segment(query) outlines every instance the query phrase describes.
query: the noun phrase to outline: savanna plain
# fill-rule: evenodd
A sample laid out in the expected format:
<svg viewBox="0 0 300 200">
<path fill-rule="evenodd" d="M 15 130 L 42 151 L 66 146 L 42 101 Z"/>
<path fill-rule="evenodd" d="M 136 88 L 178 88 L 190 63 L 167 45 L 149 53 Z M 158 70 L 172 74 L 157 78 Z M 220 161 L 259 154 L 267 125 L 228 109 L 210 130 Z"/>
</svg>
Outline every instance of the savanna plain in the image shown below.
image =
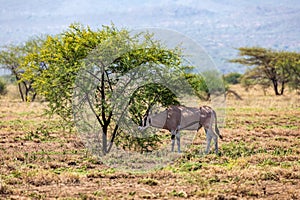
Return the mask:
<svg viewBox="0 0 300 200">
<path fill-rule="evenodd" d="M 19 100 L 16 88 L 11 86 L 7 95 L 0 97 L 0 199 L 188 199 L 300 199 L 300 96 L 294 92 L 288 92 L 282 96 L 274 96 L 271 90 L 265 93 L 259 88 L 254 88 L 246 91 L 238 85 L 232 87 L 244 100 L 238 100 L 233 96 L 227 96 L 226 119 L 226 126 L 220 129 L 224 139 L 219 141 L 220 151 L 219 157 L 213 153 L 206 155 L 200 155 L 199 150 L 203 149 L 205 144 L 205 135 L 203 130 L 199 131 L 192 146 L 173 163 L 160 169 L 143 173 L 124 172 L 104 165 L 86 150 L 75 129 L 63 127 L 58 117 L 49 118 L 43 115 L 46 104 L 41 102 L 24 103 Z"/>
</svg>

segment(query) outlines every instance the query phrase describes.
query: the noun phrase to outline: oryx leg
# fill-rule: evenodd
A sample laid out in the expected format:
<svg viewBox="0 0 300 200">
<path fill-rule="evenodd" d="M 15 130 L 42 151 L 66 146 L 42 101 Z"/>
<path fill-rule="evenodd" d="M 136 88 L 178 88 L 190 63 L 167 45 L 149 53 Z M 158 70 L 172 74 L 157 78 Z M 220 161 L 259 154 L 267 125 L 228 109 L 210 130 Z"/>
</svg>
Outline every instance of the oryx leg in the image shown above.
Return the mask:
<svg viewBox="0 0 300 200">
<path fill-rule="evenodd" d="M 215 133 L 213 136 L 213 138 L 215 146 L 215 154 L 218 154 L 218 137 Z M 214 133 L 213 131 L 212 133 Z"/>
<path fill-rule="evenodd" d="M 172 132 L 171 130 L 171 151 L 174 152 L 175 139 L 176 131 L 177 130 L 173 130 Z"/>
<path fill-rule="evenodd" d="M 176 132 L 176 136 L 175 134 L 176 137 L 178 149 L 178 153 L 181 153 L 180 146 L 180 133 L 178 129 Z"/>
<path fill-rule="evenodd" d="M 206 137 L 206 143 L 207 141 L 206 149 L 205 153 L 208 154 L 210 150 L 210 146 L 212 138 L 213 138 L 211 134 L 209 129 L 205 129 Z"/>
</svg>

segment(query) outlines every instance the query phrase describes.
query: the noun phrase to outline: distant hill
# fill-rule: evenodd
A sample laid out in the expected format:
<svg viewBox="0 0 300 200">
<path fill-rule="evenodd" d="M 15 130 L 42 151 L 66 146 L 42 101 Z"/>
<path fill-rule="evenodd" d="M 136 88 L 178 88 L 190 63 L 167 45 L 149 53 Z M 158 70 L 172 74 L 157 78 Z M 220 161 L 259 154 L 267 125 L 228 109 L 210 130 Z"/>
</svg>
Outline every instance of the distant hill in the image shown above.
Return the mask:
<svg viewBox="0 0 300 200">
<path fill-rule="evenodd" d="M 118 26 L 133 29 L 144 27 L 156 27 L 172 29 L 180 32 L 190 37 L 202 45 L 215 62 L 217 67 L 224 73 L 235 71 L 240 72 L 244 72 L 246 68 L 226 62 L 227 60 L 235 57 L 238 53 L 234 48 L 245 46 L 259 46 L 277 49 L 295 51 L 300 51 L 300 1 L 294 0 L 264 0 L 266 1 L 254 0 L 249 1 L 243 0 L 181 0 L 173 1 L 169 0 L 161 1 L 141 1 L 137 0 L 129 1 L 116 1 L 112 0 L 108 2 L 93 0 L 81 1 L 77 0 L 73 1 L 69 0 L 51 0 L 53 1 L 39 0 L 22 1 L 14 0 L 8 1 L 0 0 L 0 45 L 22 42 L 32 36 L 39 34 L 56 34 L 67 28 L 70 23 L 79 22 L 85 25 L 89 25 L 94 28 L 100 28 L 102 24 L 109 24 L 112 22 Z"/>
</svg>

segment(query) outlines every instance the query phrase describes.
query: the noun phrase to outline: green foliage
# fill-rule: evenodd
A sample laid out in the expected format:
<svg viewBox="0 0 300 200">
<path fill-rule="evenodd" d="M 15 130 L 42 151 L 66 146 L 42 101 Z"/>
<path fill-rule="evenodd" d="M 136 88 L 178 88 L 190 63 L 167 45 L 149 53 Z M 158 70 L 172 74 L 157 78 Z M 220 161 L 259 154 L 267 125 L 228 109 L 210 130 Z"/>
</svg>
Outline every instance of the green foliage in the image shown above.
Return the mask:
<svg viewBox="0 0 300 200">
<path fill-rule="evenodd" d="M 279 73 L 286 73 L 289 79 L 288 84 L 292 89 L 299 90 L 300 88 L 300 53 L 292 52 L 280 52 L 280 54 L 278 56 L 278 61 L 277 65 L 280 70 L 281 68 L 281 72 Z"/>
<path fill-rule="evenodd" d="M 276 95 L 283 95 L 285 87 L 288 83 L 291 88 L 299 89 L 299 81 L 300 69 L 299 65 L 300 61 L 300 54 L 295 52 L 277 51 L 271 49 L 267 49 L 259 47 L 243 47 L 238 49 L 240 58 L 230 60 L 230 62 L 238 63 L 250 66 L 255 66 L 255 67 L 247 71 L 243 77 L 241 83 L 247 88 L 253 85 L 259 84 L 265 89 L 272 85 Z"/>
<path fill-rule="evenodd" d="M 236 159 L 240 157 L 249 156 L 257 153 L 257 152 L 254 146 L 250 146 L 243 142 L 230 142 L 230 143 L 222 145 L 222 154 L 225 156 L 229 157 L 233 159 Z"/>
<path fill-rule="evenodd" d="M 204 72 L 202 72 L 204 78 L 204 82 L 207 86 L 208 90 L 207 94 L 209 98 L 211 95 L 221 95 L 225 93 L 226 88 L 224 88 L 224 83 L 221 77 L 222 77 L 220 73 L 218 71 L 214 70 L 208 70 Z M 203 85 L 203 81 L 198 81 L 201 82 L 202 82 Z M 203 91 L 201 88 L 200 91 Z"/>
<path fill-rule="evenodd" d="M 0 79 L 0 95 L 5 95 L 7 92 L 7 84 L 1 77 Z"/>
<path fill-rule="evenodd" d="M 160 143 L 162 143 L 163 136 L 155 134 L 146 136 L 147 137 L 136 137 L 132 135 L 128 134 L 121 133 L 116 139 L 115 142 L 116 145 L 124 149 L 125 150 L 133 151 L 142 153 L 145 152 L 150 152 L 158 149 Z"/>
<path fill-rule="evenodd" d="M 185 193 L 187 192 L 185 192 L 181 190 L 182 191 L 176 191 L 174 188 L 169 194 L 174 197 L 176 197 L 187 198 L 189 196 Z"/>
<path fill-rule="evenodd" d="M 272 83 L 267 79 L 263 77 L 259 76 L 260 72 L 262 69 L 258 68 L 255 68 L 251 70 L 247 70 L 245 74 L 241 77 L 241 85 L 247 90 L 251 88 L 256 85 L 260 85 L 264 91 L 268 88 L 271 87 Z"/>
<path fill-rule="evenodd" d="M 1 79 L 8 84 L 12 84 L 16 83 L 16 79 L 15 76 L 10 74 L 11 75 L 3 75 L 2 74 Z"/>
<path fill-rule="evenodd" d="M 160 183 L 156 180 L 151 178 L 145 178 L 138 181 L 139 184 L 143 184 L 151 186 L 155 186 L 159 184 Z"/>
<path fill-rule="evenodd" d="M 185 162 L 187 163 L 183 163 L 180 168 L 179 170 L 183 172 L 187 172 L 196 171 L 201 169 L 203 164 L 200 162 Z"/>
<path fill-rule="evenodd" d="M 191 73 L 187 73 L 186 72 L 185 77 L 193 88 L 196 94 L 200 99 L 204 100 L 208 100 L 210 96 L 209 94 L 210 92 L 205 81 L 203 77 L 199 75 Z"/>
<path fill-rule="evenodd" d="M 56 113 L 67 119 L 72 113 L 71 108 L 72 92 L 74 88 L 74 83 L 79 69 L 81 69 L 83 60 L 94 53 L 99 56 L 99 53 L 105 59 L 110 60 L 111 53 L 124 52 L 123 55 L 117 58 L 111 58 L 114 63 L 107 67 L 107 71 L 117 76 L 121 76 L 133 68 L 145 64 L 153 63 L 166 65 L 175 67 L 179 65 L 180 61 L 176 51 L 166 51 L 158 42 L 151 39 L 152 35 L 146 34 L 144 36 L 145 41 L 140 45 L 136 35 L 130 39 L 128 30 L 117 30 L 114 26 L 108 27 L 104 27 L 101 30 L 93 31 L 88 27 L 86 28 L 78 24 L 71 24 L 69 29 L 57 36 L 48 36 L 40 52 L 30 54 L 26 57 L 26 61 L 21 65 L 25 68 L 24 80 L 34 80 L 33 86 L 40 95 L 44 96 L 49 103 L 51 113 Z M 117 78 L 110 80 L 112 84 L 116 84 Z M 105 48 L 105 52 L 100 52 L 99 47 Z M 41 69 L 41 62 L 46 70 Z M 153 87 L 149 86 L 150 93 Z M 113 49 L 116 45 L 119 49 Z M 95 59 L 101 60 L 100 57 Z M 126 43 L 131 42 L 131 44 Z"/>
<path fill-rule="evenodd" d="M 124 112 L 128 112 L 133 121 L 137 124 L 141 121 L 142 116 L 154 105 L 166 106 L 179 103 L 174 93 L 166 86 L 171 84 L 174 88 L 181 88 L 179 78 L 187 78 L 200 97 L 208 93 L 204 80 L 200 77 L 184 74 L 187 68 L 181 65 L 181 52 L 179 48 L 169 49 L 164 46 L 158 41 L 154 40 L 151 33 L 140 33 L 131 37 L 128 30 L 124 29 L 118 30 L 114 25 L 104 26 L 100 29 L 95 31 L 78 24 L 71 24 L 67 30 L 57 36 L 48 36 L 43 42 L 41 47 L 37 45 L 36 50 L 26 54 L 19 68 L 24 71 L 20 81 L 30 82 L 36 93 L 48 100 L 49 114 L 57 114 L 68 123 L 72 125 L 74 97 L 84 98 L 88 93 L 89 106 L 102 130 L 102 150 L 104 154 L 109 151 L 116 136 L 127 136 L 118 124 L 118 117 L 122 118 Z M 159 78 L 166 76 L 166 84 L 160 83 L 152 83 L 138 86 L 132 94 L 126 108 L 116 106 L 118 99 L 122 99 L 128 84 L 124 78 L 127 74 L 131 74 L 131 82 L 144 80 L 143 74 L 150 74 Z M 125 146 L 139 151 L 148 150 L 155 147 L 155 143 L 159 142 L 159 137 L 152 137 L 140 139 L 123 137 L 122 142 L 118 141 L 120 146 Z M 96 73 L 94 80 L 90 80 L 84 76 Z M 86 89 L 90 87 L 95 93 L 90 95 Z M 77 88 L 82 89 L 80 94 L 73 93 Z M 214 79 L 208 81 L 215 84 Z M 85 122 L 87 128 L 89 122 Z M 113 96 L 116 93 L 120 95 Z"/>
<path fill-rule="evenodd" d="M 27 55 L 25 61 L 21 64 L 25 72 L 23 78 L 24 81 L 34 80 L 33 86 L 39 95 L 43 96 L 49 103 L 49 113 L 55 113 L 59 115 L 64 119 L 69 120 L 72 113 L 71 105 L 72 93 L 76 76 L 81 66 L 80 61 L 85 58 L 92 49 L 103 40 L 107 38 L 108 32 L 114 32 L 114 30 L 105 29 L 100 32 L 95 32 L 90 29 L 77 24 L 71 24 L 69 29 L 59 35 L 47 37 L 40 51 L 31 53 Z"/>
<path fill-rule="evenodd" d="M 184 73 L 185 78 L 189 83 L 193 89 L 196 96 L 201 99 L 206 101 L 210 99 L 212 94 L 215 95 L 223 94 L 225 92 L 224 89 L 224 84 L 220 77 L 222 77 L 221 76 L 218 71 L 213 70 L 209 70 L 202 72 L 202 75 L 193 73 L 193 68 L 189 69 L 187 66 L 186 71 L 185 75 Z"/>
<path fill-rule="evenodd" d="M 20 95 L 22 101 L 34 101 L 36 96 L 36 92 L 34 90 L 32 86 L 33 82 L 33 79 L 23 79 L 24 68 L 22 65 L 26 60 L 27 56 L 33 54 L 39 54 L 42 45 L 44 41 L 44 37 L 35 37 L 20 45 L 12 45 L 4 46 L 0 52 L 0 64 L 5 68 L 11 71 L 11 73 L 15 78 L 17 82 Z"/>
<path fill-rule="evenodd" d="M 233 84 L 238 84 L 240 83 L 240 79 L 242 76 L 242 74 L 234 72 L 224 75 L 224 80 L 226 83 Z"/>
</svg>

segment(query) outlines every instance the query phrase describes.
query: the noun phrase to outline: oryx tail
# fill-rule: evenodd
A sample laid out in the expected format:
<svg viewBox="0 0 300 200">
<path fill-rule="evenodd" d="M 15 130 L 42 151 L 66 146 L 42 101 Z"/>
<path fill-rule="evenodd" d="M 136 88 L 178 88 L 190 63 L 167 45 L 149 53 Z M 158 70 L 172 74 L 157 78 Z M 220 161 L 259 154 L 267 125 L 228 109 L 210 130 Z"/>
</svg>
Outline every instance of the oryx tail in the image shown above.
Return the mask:
<svg viewBox="0 0 300 200">
<path fill-rule="evenodd" d="M 221 138 L 219 139 L 223 139 L 223 136 L 221 135 L 219 130 L 217 126 L 217 116 L 215 111 L 213 110 L 212 109 L 213 116 L 215 123 L 215 130 L 216 134 Z"/>
</svg>

